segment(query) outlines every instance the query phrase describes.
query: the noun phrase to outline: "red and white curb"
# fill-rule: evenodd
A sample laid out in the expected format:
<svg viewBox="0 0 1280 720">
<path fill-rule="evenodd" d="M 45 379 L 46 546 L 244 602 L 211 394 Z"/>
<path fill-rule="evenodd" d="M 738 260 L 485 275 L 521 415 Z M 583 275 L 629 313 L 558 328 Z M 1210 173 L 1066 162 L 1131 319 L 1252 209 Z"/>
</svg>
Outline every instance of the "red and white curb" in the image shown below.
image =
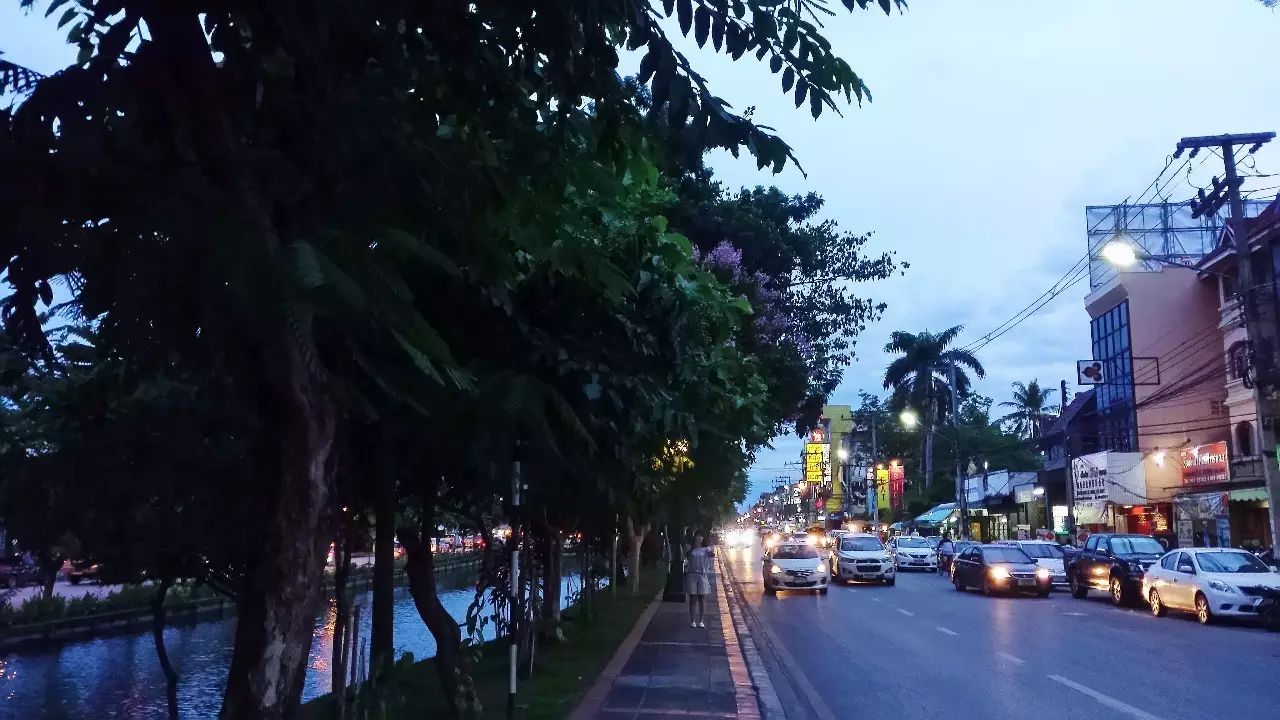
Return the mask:
<svg viewBox="0 0 1280 720">
<path fill-rule="evenodd" d="M 734 684 L 739 718 L 746 718 L 766 720 L 784 720 L 786 716 L 750 630 L 730 589 L 733 580 L 723 561 L 717 556 L 720 592 L 716 594 L 717 603 L 721 605 L 721 625 L 728 657 L 730 672 Z"/>
</svg>

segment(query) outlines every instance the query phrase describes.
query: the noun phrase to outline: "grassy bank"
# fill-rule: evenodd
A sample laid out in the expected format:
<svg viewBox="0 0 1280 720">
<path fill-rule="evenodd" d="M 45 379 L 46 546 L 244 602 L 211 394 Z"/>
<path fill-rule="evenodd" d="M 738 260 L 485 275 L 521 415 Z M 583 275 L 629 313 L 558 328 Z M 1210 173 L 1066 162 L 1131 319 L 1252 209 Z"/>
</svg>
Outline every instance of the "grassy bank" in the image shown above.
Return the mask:
<svg viewBox="0 0 1280 720">
<path fill-rule="evenodd" d="M 578 699 L 591 685 L 630 631 L 641 613 L 662 587 L 665 577 L 665 567 L 654 566 L 641 572 L 641 593 L 633 597 L 621 589 L 616 597 L 607 590 L 597 596 L 590 618 L 583 617 L 577 605 L 563 612 L 565 644 L 540 647 L 533 677 L 521 682 L 518 700 L 521 718 L 548 720 L 566 717 Z M 375 690 L 363 694 L 360 703 L 363 708 L 376 708 L 367 717 L 383 720 L 404 720 L 428 717 L 448 717 L 448 709 L 442 695 L 433 660 L 401 664 Z M 506 642 L 500 640 L 485 644 L 480 661 L 473 667 L 473 680 L 484 710 L 477 718 L 506 718 L 507 662 Z M 329 720 L 337 717 L 332 697 L 322 697 L 304 707 L 303 720 Z M 360 720 L 364 715 L 348 713 L 349 720 Z"/>
</svg>

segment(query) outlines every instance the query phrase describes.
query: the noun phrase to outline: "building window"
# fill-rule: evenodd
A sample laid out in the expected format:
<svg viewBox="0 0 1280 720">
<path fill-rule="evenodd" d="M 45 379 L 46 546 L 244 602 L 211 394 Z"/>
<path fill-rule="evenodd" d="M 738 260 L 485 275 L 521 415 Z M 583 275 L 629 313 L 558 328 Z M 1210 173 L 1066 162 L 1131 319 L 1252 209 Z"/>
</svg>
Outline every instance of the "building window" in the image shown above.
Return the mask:
<svg viewBox="0 0 1280 720">
<path fill-rule="evenodd" d="M 1253 427 L 1251 423 L 1247 421 L 1242 421 L 1236 425 L 1235 432 L 1235 446 L 1237 457 L 1251 457 L 1255 454 L 1253 450 Z"/>
<path fill-rule="evenodd" d="M 1247 354 L 1247 343 L 1243 341 L 1238 341 L 1230 346 L 1228 351 L 1227 362 L 1228 366 L 1227 370 L 1229 378 L 1233 380 L 1238 380 L 1243 378 L 1247 368 L 1248 359 Z"/>
<path fill-rule="evenodd" d="M 1135 451 L 1138 447 L 1133 365 L 1129 327 L 1128 301 L 1125 300 L 1091 321 L 1092 358 L 1102 363 L 1106 382 L 1096 386 L 1098 430 L 1100 445 L 1103 449 L 1118 451 Z"/>
</svg>

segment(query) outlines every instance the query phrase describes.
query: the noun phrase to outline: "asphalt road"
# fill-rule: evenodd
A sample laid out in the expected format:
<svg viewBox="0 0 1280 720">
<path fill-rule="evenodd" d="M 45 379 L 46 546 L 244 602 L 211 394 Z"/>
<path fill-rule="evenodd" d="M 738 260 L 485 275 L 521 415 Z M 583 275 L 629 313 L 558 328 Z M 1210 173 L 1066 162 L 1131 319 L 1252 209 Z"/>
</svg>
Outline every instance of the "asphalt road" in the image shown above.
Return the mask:
<svg viewBox="0 0 1280 720">
<path fill-rule="evenodd" d="M 1280 634 L 1247 625 L 1199 626 L 1190 615 L 1154 618 L 1144 609 L 1117 609 L 1099 591 L 1082 601 L 1056 591 L 1048 600 L 1025 596 L 987 598 L 977 591 L 957 592 L 946 578 L 932 573 L 903 573 L 893 588 L 876 585 L 831 586 L 828 595 L 782 591 L 776 596 L 763 595 L 759 549 L 721 549 L 732 587 L 741 591 L 740 600 L 788 718 L 985 718 L 1070 718 L 1074 720 L 1162 720 L 1276 717 L 1280 703 Z"/>
</svg>

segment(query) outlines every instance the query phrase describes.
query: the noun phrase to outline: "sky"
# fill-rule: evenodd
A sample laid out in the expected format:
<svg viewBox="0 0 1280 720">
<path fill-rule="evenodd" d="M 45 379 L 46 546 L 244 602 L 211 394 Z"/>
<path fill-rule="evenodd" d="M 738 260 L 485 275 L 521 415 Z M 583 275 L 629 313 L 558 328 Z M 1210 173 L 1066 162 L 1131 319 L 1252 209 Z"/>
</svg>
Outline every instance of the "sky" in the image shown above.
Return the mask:
<svg viewBox="0 0 1280 720">
<path fill-rule="evenodd" d="M 739 62 L 678 42 L 717 94 L 741 110 L 754 105 L 756 121 L 772 126 L 791 144 L 807 175 L 791 167 L 775 176 L 721 153 L 710 164 L 729 186 L 773 184 L 789 192 L 817 192 L 826 198 L 825 215 L 852 232 L 874 232 L 872 251 L 893 250 L 911 266 L 904 276 L 863 286 L 864 294 L 889 303 L 888 311 L 858 339 L 858 357 L 830 402 L 855 405 L 859 391 L 879 392 L 887 355 L 881 351 L 891 330 L 934 331 L 964 324 L 963 343 L 984 336 L 1047 289 L 1086 252 L 1084 206 L 1118 203 L 1143 193 L 1182 136 L 1280 130 L 1280 15 L 1257 0 L 983 0 L 913 0 L 905 13 L 845 12 L 840 1 L 828 0 L 837 15 L 826 22 L 824 34 L 869 86 L 875 101 L 812 119 L 806 109 L 796 110 L 766 67 L 746 55 Z M 988 374 L 974 389 L 999 401 L 1009 399 L 1011 382 L 1036 379 L 1051 387 L 1074 376 L 1074 361 L 1090 357 L 1084 282 L 1059 296 L 1028 320 L 979 351 Z M 0 0 L 0 46 L 8 60 L 50 73 L 75 58 L 39 1 L 35 14 L 20 13 L 17 0 Z M 761 452 L 750 474 L 752 500 L 799 459 L 801 440 L 787 436 Z M 1214 171 L 1208 162 L 1192 178 L 1168 185 L 1172 199 L 1187 199 Z M 1259 172 L 1280 172 L 1280 147 L 1266 147 L 1257 156 Z M 1279 183 L 1260 178 L 1245 188 Z"/>
</svg>

